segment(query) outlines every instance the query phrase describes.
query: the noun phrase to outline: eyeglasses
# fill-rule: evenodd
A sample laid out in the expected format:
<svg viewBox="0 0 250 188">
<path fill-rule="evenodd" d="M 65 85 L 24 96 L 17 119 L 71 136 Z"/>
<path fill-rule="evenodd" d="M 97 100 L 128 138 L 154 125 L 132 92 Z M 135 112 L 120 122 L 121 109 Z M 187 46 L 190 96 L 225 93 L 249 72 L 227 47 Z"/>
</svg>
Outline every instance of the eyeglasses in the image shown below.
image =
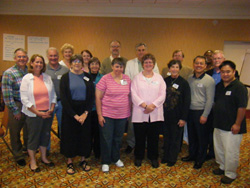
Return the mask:
<svg viewBox="0 0 250 188">
<path fill-rule="evenodd" d="M 73 63 L 83 63 L 79 60 L 75 60 L 73 61 L 71 62 Z"/>
<path fill-rule="evenodd" d="M 27 58 L 27 56 L 17 56 L 17 58 L 21 59 L 22 58 Z"/>
<path fill-rule="evenodd" d="M 120 48 L 120 46 L 118 45 L 116 46 L 111 46 L 111 48 Z"/>
</svg>

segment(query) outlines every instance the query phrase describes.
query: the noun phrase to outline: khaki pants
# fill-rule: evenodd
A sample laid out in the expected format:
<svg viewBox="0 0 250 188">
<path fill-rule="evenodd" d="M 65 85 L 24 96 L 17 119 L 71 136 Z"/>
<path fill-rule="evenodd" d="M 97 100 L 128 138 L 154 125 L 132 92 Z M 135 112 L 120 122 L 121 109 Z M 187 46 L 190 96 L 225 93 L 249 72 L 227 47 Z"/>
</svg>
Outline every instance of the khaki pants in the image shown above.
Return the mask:
<svg viewBox="0 0 250 188">
<path fill-rule="evenodd" d="M 9 110 L 8 115 L 8 124 L 10 136 L 11 145 L 14 155 L 15 160 L 17 161 L 21 159 L 24 159 L 23 149 L 27 149 L 27 127 L 25 121 L 26 117 L 22 112 L 21 117 L 21 119 L 20 120 L 16 120 L 14 117 L 13 113 Z M 16 101 L 16 104 L 21 111 L 22 106 L 21 102 Z M 21 139 L 21 135 L 20 135 L 22 128 L 23 130 L 23 136 L 24 144 L 22 144 Z"/>
<path fill-rule="evenodd" d="M 225 171 L 225 176 L 230 177 L 228 178 L 234 179 L 238 176 L 236 172 L 239 162 L 240 145 L 241 143 L 242 138 L 242 134 L 234 134 L 233 135 L 231 131 L 224 131 L 220 129 L 215 128 L 214 131 L 214 148 L 216 161 L 219 165 L 220 169 Z"/>
</svg>

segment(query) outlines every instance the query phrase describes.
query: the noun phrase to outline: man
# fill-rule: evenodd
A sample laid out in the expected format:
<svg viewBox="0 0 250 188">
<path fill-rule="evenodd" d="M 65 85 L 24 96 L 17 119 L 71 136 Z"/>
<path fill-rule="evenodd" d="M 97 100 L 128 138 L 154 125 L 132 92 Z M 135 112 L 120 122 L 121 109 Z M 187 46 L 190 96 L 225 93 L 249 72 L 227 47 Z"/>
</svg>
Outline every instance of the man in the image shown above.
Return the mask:
<svg viewBox="0 0 250 188">
<path fill-rule="evenodd" d="M 212 170 L 215 175 L 225 175 L 221 178 L 221 182 L 225 184 L 230 184 L 236 179 L 237 175 L 236 171 L 239 163 L 239 158 L 240 146 L 242 138 L 242 134 L 246 133 L 246 121 L 245 114 L 247 105 L 248 97 L 247 90 L 243 84 L 239 80 L 235 78 L 236 67 L 234 63 L 230 61 L 224 61 L 220 66 L 221 77 L 222 81 L 216 85 L 215 101 L 214 110 L 214 145 L 216 161 L 219 165 L 218 169 Z"/>
<path fill-rule="evenodd" d="M 20 87 L 23 76 L 27 73 L 27 68 L 26 63 L 27 65 L 28 59 L 27 52 L 21 48 L 17 48 L 14 53 L 14 59 L 16 64 L 4 72 L 2 79 L 2 87 L 3 97 L 5 104 L 8 108 L 8 124 L 10 135 L 11 146 L 13 151 L 14 157 L 18 165 L 23 166 L 27 165 L 24 158 L 23 150 L 27 152 L 27 129 L 25 121 L 25 115 L 21 111 L 22 107 L 20 95 Z M 23 128 L 23 136 L 24 144 L 23 146 L 20 137 L 20 133 Z"/>
<path fill-rule="evenodd" d="M 224 52 L 220 50 L 215 50 L 213 54 L 212 53 L 213 68 L 205 72 L 209 75 L 214 79 L 216 86 L 221 80 L 221 75 L 219 66 L 225 61 Z M 209 138 L 208 153 L 206 159 L 209 160 L 215 157 L 214 153 L 213 140 L 213 129 L 214 131 L 213 124 L 213 111 L 210 112 L 208 119 L 208 127 L 210 127 L 209 134 Z M 236 71 L 235 77 L 239 79 L 238 71 Z"/>
<path fill-rule="evenodd" d="M 100 73 L 104 75 L 108 73 L 112 72 L 111 63 L 113 59 L 118 57 L 122 58 L 123 61 L 126 66 L 127 59 L 123 57 L 120 56 L 121 44 L 118 40 L 113 40 L 112 42 L 111 40 L 110 46 L 110 50 L 111 54 L 110 57 L 105 58 L 102 63 L 100 71 Z"/>
<path fill-rule="evenodd" d="M 213 103 L 215 88 L 215 83 L 212 77 L 206 74 L 205 75 L 206 64 L 204 56 L 196 56 L 193 62 L 194 74 L 188 78 L 188 82 L 190 86 L 191 92 L 191 103 L 189 113 L 187 126 L 188 130 L 189 148 L 189 156 L 182 158 L 182 161 L 195 161 L 194 168 L 197 169 L 201 168 L 206 158 L 207 152 L 208 133 L 207 129 L 208 129 L 206 124 L 208 116 L 212 107 Z"/>
<path fill-rule="evenodd" d="M 128 61 L 126 66 L 125 73 L 125 74 L 129 76 L 132 81 L 135 75 L 136 75 L 143 70 L 142 63 L 141 65 L 142 58 L 147 52 L 147 45 L 144 43 L 137 43 L 135 47 L 136 51 L 136 55 L 137 57 L 133 59 Z M 128 124 L 127 139 L 127 143 L 128 145 L 125 151 L 127 154 L 131 153 L 135 145 L 135 141 L 133 125 L 132 126 L 131 119 Z M 154 72 L 159 73 L 159 69 L 158 68 L 157 63 L 156 63 L 153 70 Z"/>
<path fill-rule="evenodd" d="M 183 51 L 181 50 L 175 50 L 172 55 L 172 57 L 174 60 L 178 60 L 181 61 L 182 65 L 182 69 L 180 71 L 180 76 L 181 76 L 186 80 L 187 80 L 189 76 L 193 74 L 193 69 L 188 66 L 183 65 L 184 55 Z M 168 68 L 168 67 L 164 68 L 163 67 L 162 74 L 163 78 L 165 78 L 170 75 Z"/>
<path fill-rule="evenodd" d="M 220 70 L 219 66 L 225 61 L 224 52 L 220 50 L 215 50 L 212 56 L 213 65 L 213 69 L 211 69 L 205 72 L 208 74 L 213 77 L 214 80 L 217 85 L 221 80 Z M 238 71 L 236 71 L 235 77 L 239 79 Z"/>
<path fill-rule="evenodd" d="M 207 71 L 213 68 L 213 53 L 215 53 L 211 50 L 207 50 L 204 54 L 205 59 L 206 57 L 206 62 L 207 66 L 206 71 Z"/>
<path fill-rule="evenodd" d="M 59 88 L 60 82 L 62 75 L 68 72 L 69 70 L 68 68 L 59 64 L 59 53 L 57 49 L 53 47 L 50 47 L 47 51 L 48 64 L 47 64 L 45 73 L 46 73 L 51 76 L 55 89 L 55 90 L 57 97 L 57 102 L 53 115 L 53 117 L 55 113 L 57 118 L 58 124 L 58 135 L 60 138 L 61 128 L 62 108 L 60 97 L 60 92 Z M 49 150 L 50 148 L 50 144 L 47 149 Z"/>
</svg>

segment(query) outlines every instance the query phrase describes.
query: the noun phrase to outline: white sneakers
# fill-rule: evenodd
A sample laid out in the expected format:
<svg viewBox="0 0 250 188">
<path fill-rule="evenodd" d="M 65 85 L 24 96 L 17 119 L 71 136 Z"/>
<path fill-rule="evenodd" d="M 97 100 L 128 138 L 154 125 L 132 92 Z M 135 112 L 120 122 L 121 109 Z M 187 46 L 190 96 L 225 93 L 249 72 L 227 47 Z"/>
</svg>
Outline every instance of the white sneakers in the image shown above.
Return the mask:
<svg viewBox="0 0 250 188">
<path fill-rule="evenodd" d="M 124 164 L 120 159 L 115 163 L 117 167 L 124 167 Z"/>
<path fill-rule="evenodd" d="M 109 172 L 109 165 L 107 164 L 103 164 L 102 167 L 102 171 L 105 172 Z M 124 167 L 124 164 L 120 159 L 115 163 L 117 167 Z"/>
<path fill-rule="evenodd" d="M 102 171 L 105 172 L 109 172 L 109 165 L 105 164 L 103 164 L 102 167 Z"/>
</svg>

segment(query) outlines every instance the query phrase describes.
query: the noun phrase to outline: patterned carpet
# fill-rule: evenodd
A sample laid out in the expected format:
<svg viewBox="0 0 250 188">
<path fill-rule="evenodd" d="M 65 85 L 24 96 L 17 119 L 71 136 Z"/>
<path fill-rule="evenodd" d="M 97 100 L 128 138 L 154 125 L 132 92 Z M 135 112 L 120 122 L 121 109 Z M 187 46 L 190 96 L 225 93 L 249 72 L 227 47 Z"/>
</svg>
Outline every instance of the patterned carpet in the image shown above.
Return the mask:
<svg viewBox="0 0 250 188">
<path fill-rule="evenodd" d="M 241 146 L 240 163 L 238 170 L 238 177 L 230 186 L 226 186 L 220 183 L 220 176 L 216 176 L 212 174 L 212 170 L 217 167 L 217 166 L 214 160 L 207 161 L 200 170 L 193 169 L 193 163 L 180 161 L 180 157 L 187 155 L 187 144 L 183 145 L 182 151 L 179 156 L 179 159 L 175 166 L 171 167 L 161 164 L 158 169 L 153 169 L 147 159 L 143 161 L 142 167 L 135 167 L 133 163 L 133 154 L 128 155 L 124 153 L 125 143 L 121 152 L 122 153 L 121 158 L 125 165 L 125 168 L 117 168 L 114 164 L 110 166 L 110 173 L 102 173 L 101 168 L 100 161 L 96 160 L 92 155 L 88 160 L 93 170 L 86 172 L 82 171 L 81 168 L 77 167 L 77 172 L 73 175 L 68 175 L 66 172 L 66 160 L 59 152 L 59 139 L 52 133 L 52 146 L 51 153 L 49 157 L 55 164 L 55 167 L 47 167 L 40 162 L 40 156 L 39 152 L 36 156 L 39 161 L 39 165 L 41 169 L 41 173 L 34 173 L 30 170 L 28 165 L 21 167 L 17 166 L 11 154 L 4 143 L 0 143 L 0 187 L 4 188 L 23 187 L 27 188 L 40 187 L 91 187 L 129 187 L 133 188 L 138 187 L 241 187 L 243 188 L 250 187 L 250 122 L 248 119 L 248 133 L 244 135 Z M 73 161 L 76 167 L 80 159 L 81 158 L 77 158 Z M 161 148 L 163 143 L 162 138 L 159 147 Z M 56 120 L 53 125 L 56 130 Z M 29 160 L 28 155 L 25 161 Z"/>
</svg>

